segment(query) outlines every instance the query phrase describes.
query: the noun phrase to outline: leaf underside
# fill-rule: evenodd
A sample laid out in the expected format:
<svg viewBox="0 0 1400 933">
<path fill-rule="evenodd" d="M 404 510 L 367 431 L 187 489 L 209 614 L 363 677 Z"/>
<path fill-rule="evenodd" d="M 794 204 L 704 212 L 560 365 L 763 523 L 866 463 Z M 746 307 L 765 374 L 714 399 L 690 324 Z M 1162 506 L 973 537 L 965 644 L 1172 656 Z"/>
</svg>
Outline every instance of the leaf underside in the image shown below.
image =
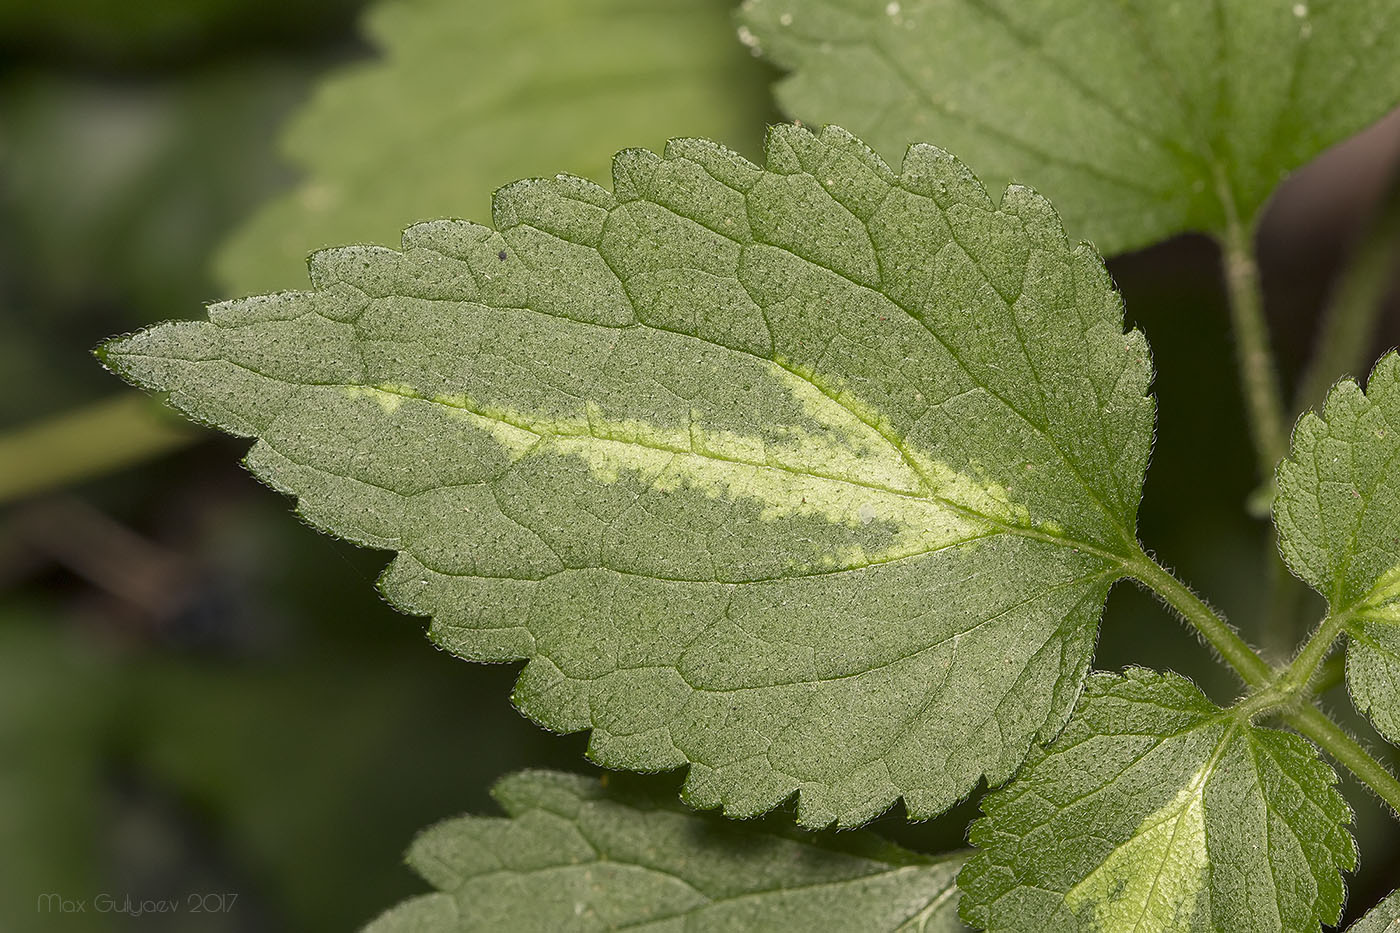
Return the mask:
<svg viewBox="0 0 1400 933">
<path fill-rule="evenodd" d="M 446 821 L 422 833 L 409 851 L 408 863 L 438 891 L 400 903 L 371 924 L 365 933 L 465 933 L 469 931 L 595 931 L 629 929 L 666 933 L 747 930 L 802 933 L 813 930 L 871 933 L 956 933 L 965 929 L 957 918 L 955 877 L 963 856 L 925 858 L 861 832 L 835 838 L 778 832 L 767 826 L 718 822 L 643 793 L 602 787 L 595 779 L 550 772 L 523 772 L 502 780 L 493 792 L 508 818 L 464 817 Z"/>
<path fill-rule="evenodd" d="M 463 222 L 432 222 L 406 230 L 403 251 L 356 247 L 319 253 L 310 264 L 314 289 L 215 305 L 208 322 L 166 324 L 107 345 L 103 359 L 126 379 L 163 392 L 190 416 L 257 440 L 245 462 L 259 478 L 299 499 L 300 513 L 314 525 L 367 546 L 399 551 L 380 584 L 395 606 L 432 617 L 431 638 L 462 657 L 485 661 L 528 660 L 513 699 L 531 718 L 556 731 L 592 730 L 589 756 L 608 767 L 651 771 L 689 765 L 685 799 L 738 816 L 760 814 L 800 791 L 798 818 L 807 826 L 860 824 L 902 798 L 915 819 L 939 814 L 978 784 L 1009 779 L 1034 740 L 1048 741 L 1062 726 L 1084 679 L 1106 593 L 1135 547 L 1134 526 L 1153 420 L 1148 353 L 1140 333 L 1123 333 L 1121 303 L 1093 249 L 1069 246 L 1048 203 L 1027 189 L 1009 188 L 998 207 L 963 165 L 934 147 L 912 147 L 898 175 L 846 132 L 773 128 L 763 169 L 705 140 L 672 140 L 664 158 L 638 149 L 617 156 L 613 193 L 569 176 L 521 182 L 497 192 L 494 229 Z"/>
<path fill-rule="evenodd" d="M 608 178 L 610 155 L 623 145 L 659 144 L 680 133 L 702 136 L 739 147 L 757 146 L 759 127 L 772 118 L 765 68 L 734 40 L 729 0 L 510 0 L 493 3 L 440 0 L 391 0 L 370 6 L 362 29 L 380 57 L 331 73 L 287 128 L 282 147 L 303 178 L 289 194 L 270 201 L 235 232 L 218 257 L 217 272 L 230 294 L 245 294 L 301 286 L 307 256 L 312 250 L 351 242 L 394 245 L 406 224 L 431 218 L 476 216 L 496 188 L 524 176 L 565 171 L 602 182 Z"/>
<path fill-rule="evenodd" d="M 1319 923 L 1336 923 L 1346 894 L 1340 872 L 1356 867 L 1356 848 L 1347 827 L 1352 814 L 1335 787 L 1336 775 L 1306 740 L 1290 733 L 1255 727 L 1212 704 L 1182 676 L 1131 669 L 1123 675 L 1091 674 L 1072 720 L 1052 746 L 1035 753 L 1013 783 L 983 799 L 984 817 L 973 824 L 970 839 L 979 851 L 959 876 L 963 917 L 978 928 L 993 931 L 1138 931 L 1218 931 L 1222 933 L 1320 930 Z"/>
<path fill-rule="evenodd" d="M 991 184 L 1014 180 L 1034 185 L 1057 205 L 1072 236 L 1090 238 L 1106 255 L 1137 248 L 1189 230 L 1222 231 L 1233 213 L 1248 224 L 1283 176 L 1329 146 L 1371 124 L 1400 101 L 1400 4 L 1387 0 L 1062 0 L 1032 3 L 1014 0 L 746 0 L 740 13 L 741 37 L 790 73 L 775 87 L 779 102 L 789 115 L 816 124 L 835 121 L 853 130 L 888 158 L 914 140 L 935 139 L 959 154 Z"/>
<path fill-rule="evenodd" d="M 1330 391 L 1321 414 L 1305 413 L 1295 429 L 1290 455 L 1279 468 L 1275 516 L 1281 551 L 1293 572 L 1327 598 L 1330 613 L 1347 615 L 1347 680 L 1355 704 L 1391 742 L 1400 742 L 1400 358 L 1393 351 L 1377 362 L 1364 393 L 1351 379 L 1340 382 Z"/>
</svg>

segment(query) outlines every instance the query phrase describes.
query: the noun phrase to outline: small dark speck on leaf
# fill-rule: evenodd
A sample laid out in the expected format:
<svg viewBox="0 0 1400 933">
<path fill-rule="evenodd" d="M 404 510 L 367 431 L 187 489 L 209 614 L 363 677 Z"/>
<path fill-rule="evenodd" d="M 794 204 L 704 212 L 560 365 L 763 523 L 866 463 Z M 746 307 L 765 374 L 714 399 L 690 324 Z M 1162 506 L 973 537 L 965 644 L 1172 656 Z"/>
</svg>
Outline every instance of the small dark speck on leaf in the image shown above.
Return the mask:
<svg viewBox="0 0 1400 933">
<path fill-rule="evenodd" d="M 504 261 L 507 259 L 507 252 L 503 250 L 503 251 L 498 252 L 498 256 L 499 260 Z"/>
</svg>

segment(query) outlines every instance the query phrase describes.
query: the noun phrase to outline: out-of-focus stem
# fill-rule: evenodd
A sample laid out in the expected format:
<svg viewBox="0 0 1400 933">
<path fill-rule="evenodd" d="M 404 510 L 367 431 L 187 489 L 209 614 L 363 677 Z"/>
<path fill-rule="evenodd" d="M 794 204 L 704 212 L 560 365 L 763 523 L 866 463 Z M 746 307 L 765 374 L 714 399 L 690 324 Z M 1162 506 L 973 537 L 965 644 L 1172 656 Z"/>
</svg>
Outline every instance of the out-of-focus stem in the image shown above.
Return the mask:
<svg viewBox="0 0 1400 933">
<path fill-rule="evenodd" d="M 132 392 L 119 395 L 20 427 L 0 435 L 0 503 L 21 499 L 148 460 L 197 440 L 201 434 L 148 396 Z"/>
<path fill-rule="evenodd" d="M 1364 377 L 1370 365 L 1369 350 L 1389 287 L 1396 282 L 1400 263 L 1400 170 L 1399 166 L 1390 180 L 1389 187 L 1336 282 L 1323 315 L 1315 351 L 1299 387 L 1296 406 L 1299 410 L 1321 405 L 1330 386 L 1343 376 Z"/>
</svg>

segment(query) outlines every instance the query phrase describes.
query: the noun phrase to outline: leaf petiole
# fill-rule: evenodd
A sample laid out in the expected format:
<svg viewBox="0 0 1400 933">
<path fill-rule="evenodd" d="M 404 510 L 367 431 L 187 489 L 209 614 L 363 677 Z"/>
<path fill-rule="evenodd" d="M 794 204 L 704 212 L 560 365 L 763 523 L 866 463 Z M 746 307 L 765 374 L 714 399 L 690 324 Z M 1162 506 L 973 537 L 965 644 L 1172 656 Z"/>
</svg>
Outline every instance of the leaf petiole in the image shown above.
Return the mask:
<svg viewBox="0 0 1400 933">
<path fill-rule="evenodd" d="M 1131 575 L 1154 592 L 1196 629 L 1199 633 L 1248 686 L 1257 690 L 1270 685 L 1275 677 L 1274 671 L 1228 622 L 1176 577 L 1143 552 L 1128 568 Z"/>
<path fill-rule="evenodd" d="M 1235 707 L 1250 716 L 1283 708 L 1306 690 L 1325 661 L 1331 647 L 1343 629 L 1349 615 L 1342 613 L 1326 617 L 1289 667 L 1276 674 L 1227 622 L 1167 569 L 1144 554 L 1129 567 L 1133 577 L 1146 585 L 1191 624 L 1254 691 Z M 1284 722 L 1311 740 L 1383 799 L 1396 814 L 1400 814 L 1400 780 L 1312 702 L 1306 701 L 1299 707 L 1281 713 Z"/>
<path fill-rule="evenodd" d="M 1311 696 L 1316 697 L 1321 696 L 1340 684 L 1345 679 L 1345 658 L 1343 654 L 1337 653 L 1328 657 L 1317 669 L 1308 688 Z"/>
<path fill-rule="evenodd" d="M 1386 803 L 1394 814 L 1400 815 L 1400 781 L 1383 765 L 1327 715 L 1309 702 L 1297 710 L 1286 714 L 1283 719 L 1301 734 L 1310 739 L 1367 786 Z"/>
<path fill-rule="evenodd" d="M 1294 659 L 1278 676 L 1276 686 L 1289 697 L 1307 690 L 1314 681 L 1318 671 L 1326 659 L 1337 639 L 1341 635 L 1350 616 L 1349 612 L 1326 615 Z"/>
</svg>

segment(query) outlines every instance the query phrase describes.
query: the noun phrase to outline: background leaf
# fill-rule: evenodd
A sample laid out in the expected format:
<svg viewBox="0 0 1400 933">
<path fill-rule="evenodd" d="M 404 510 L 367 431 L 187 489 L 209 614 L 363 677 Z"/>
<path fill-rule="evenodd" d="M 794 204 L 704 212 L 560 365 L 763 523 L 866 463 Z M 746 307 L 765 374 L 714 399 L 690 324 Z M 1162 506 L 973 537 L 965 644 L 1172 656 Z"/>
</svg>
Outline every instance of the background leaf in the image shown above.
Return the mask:
<svg viewBox="0 0 1400 933">
<path fill-rule="evenodd" d="M 617 779 L 596 780 L 554 772 L 528 771 L 503 779 L 493 792 L 508 818 L 465 817 L 441 823 L 421 834 L 408 854 L 409 863 L 441 892 L 415 898 L 383 914 L 365 933 L 447 933 L 451 931 L 599 931 L 637 928 L 682 929 L 699 933 L 730 930 L 954 933 L 964 929 L 957 917 L 955 877 L 962 855 L 929 859 L 864 833 L 805 835 L 762 823 L 735 824 L 683 810 L 667 795 L 616 789 Z"/>
<path fill-rule="evenodd" d="M 1187 230 L 1222 231 L 1231 215 L 1250 222 L 1283 176 L 1327 147 L 1370 124 L 1400 102 L 1400 7 L 1389 0 L 1181 0 L 1065 0 L 1036 3 L 991 0 L 745 0 L 740 17 L 742 37 L 789 73 L 775 88 L 785 111 L 809 123 L 837 122 L 852 129 L 888 158 L 896 158 L 910 142 L 931 141 L 955 151 L 992 186 L 1013 180 L 1034 186 L 1057 204 L 1071 237 L 1086 237 L 1107 254 L 1138 248 Z"/>
<path fill-rule="evenodd" d="M 589 754 L 609 767 L 656 770 L 691 764 L 685 794 L 695 805 L 751 816 L 801 791 L 799 819 L 808 826 L 862 823 L 902 797 L 914 817 L 937 815 L 986 779 L 1006 781 L 1033 741 L 1057 733 L 1084 676 L 1106 590 L 1137 547 L 1132 533 L 1151 433 L 1150 366 L 1141 334 L 1123 334 L 1120 302 L 1092 249 L 1069 247 L 1048 204 L 1025 189 L 1010 189 L 998 208 L 961 164 L 931 147 L 913 149 L 898 177 L 845 132 L 777 127 L 764 170 L 707 141 L 673 141 L 664 159 L 637 149 L 618 156 L 615 195 L 577 179 L 522 182 L 497 194 L 496 230 L 450 221 L 410 227 L 403 252 L 356 247 L 319 254 L 312 267 L 317 290 L 230 303 L 211 310 L 211 323 L 165 325 L 108 345 L 103 358 L 128 379 L 165 392 L 189 415 L 259 439 L 247 462 L 271 486 L 295 494 L 308 521 L 365 545 L 400 551 L 382 586 L 396 606 L 433 617 L 433 637 L 461 656 L 481 660 L 530 658 L 514 697 L 530 716 L 559 732 L 593 728 Z"/>
<path fill-rule="evenodd" d="M 610 154 L 625 144 L 659 144 L 674 135 L 703 135 L 752 152 L 770 115 L 765 84 L 769 74 L 734 40 L 724 0 L 674 0 L 663 5 L 637 0 L 515 0 L 498 3 L 461 3 L 454 0 L 415 0 L 375 5 L 364 22 L 369 39 L 383 50 L 383 61 L 354 67 L 323 83 L 285 135 L 285 149 L 306 176 L 293 192 L 268 204 L 230 240 L 217 266 L 229 293 L 242 294 L 299 286 L 307 257 L 315 249 L 352 242 L 394 244 L 405 225 L 427 218 L 477 216 L 485 210 L 490 191 L 523 176 L 567 171 L 597 180 L 607 179 Z"/>
<path fill-rule="evenodd" d="M 1334 786 L 1337 777 L 1306 740 L 1290 733 L 1256 727 L 1213 704 L 1181 676 L 1130 668 L 1124 675 L 1092 674 L 1066 731 L 1047 749 L 1036 753 L 1013 783 L 983 799 L 984 817 L 972 826 L 970 841 L 980 850 L 959 876 L 965 920 L 989 931 L 1120 931 L 1305 931 L 1338 921 L 1345 893 L 1340 871 L 1356 867 L 1356 847 L 1346 828 L 1352 813 Z"/>
<path fill-rule="evenodd" d="M 0 237 L 24 248 L 26 263 L 3 271 L 18 300 L 69 326 L 82 309 L 113 305 L 127 313 L 130 325 L 176 314 L 211 297 L 208 256 L 231 225 L 247 216 L 250 204 L 272 193 L 287 179 L 270 146 L 257 144 L 304 95 L 313 70 L 306 64 L 270 59 L 237 66 L 214 62 L 195 69 L 182 81 L 142 78 L 113 84 L 64 73 L 21 72 L 0 78 L 0 118 L 6 126 L 5 146 L 0 151 Z"/>
</svg>

